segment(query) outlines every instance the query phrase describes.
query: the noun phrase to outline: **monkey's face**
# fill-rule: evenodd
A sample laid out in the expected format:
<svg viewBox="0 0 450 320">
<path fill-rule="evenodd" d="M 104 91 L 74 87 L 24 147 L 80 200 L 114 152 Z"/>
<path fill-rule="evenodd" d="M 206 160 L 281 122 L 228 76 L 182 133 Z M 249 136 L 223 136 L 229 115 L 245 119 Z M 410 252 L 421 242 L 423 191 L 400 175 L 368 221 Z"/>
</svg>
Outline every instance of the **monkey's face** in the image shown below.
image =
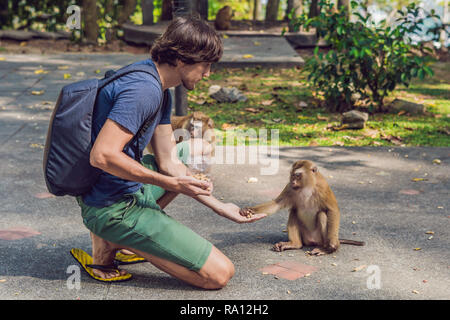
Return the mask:
<svg viewBox="0 0 450 320">
<path fill-rule="evenodd" d="M 190 131 L 192 139 L 193 138 L 201 138 L 205 139 L 205 133 L 211 129 L 213 129 L 214 125 L 213 120 L 204 114 L 200 112 L 194 112 L 192 118 L 191 118 L 189 123 L 188 130 Z"/>
<path fill-rule="evenodd" d="M 294 190 L 303 188 L 309 186 L 314 186 L 316 182 L 316 173 L 318 170 L 316 166 L 312 162 L 308 161 L 297 161 L 293 166 L 290 177 L 290 185 Z"/>
</svg>

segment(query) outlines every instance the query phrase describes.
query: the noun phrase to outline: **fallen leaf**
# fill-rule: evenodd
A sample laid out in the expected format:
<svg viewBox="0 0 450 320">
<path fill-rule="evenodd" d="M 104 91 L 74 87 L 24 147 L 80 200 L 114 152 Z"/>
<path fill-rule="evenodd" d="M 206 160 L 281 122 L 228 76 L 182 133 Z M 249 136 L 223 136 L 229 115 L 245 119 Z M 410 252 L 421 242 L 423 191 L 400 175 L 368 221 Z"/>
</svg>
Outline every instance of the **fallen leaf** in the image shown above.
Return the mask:
<svg viewBox="0 0 450 320">
<path fill-rule="evenodd" d="M 5 61 L 7 59 L 4 57 L 0 57 L 0 61 Z"/>
<path fill-rule="evenodd" d="M 364 265 L 360 265 L 362 266 L 355 267 L 352 271 L 352 272 L 356 272 L 360 271 L 368 266 Z"/>
<path fill-rule="evenodd" d="M 335 263 L 331 263 L 332 266 L 337 266 L 337 264 Z"/>
<path fill-rule="evenodd" d="M 402 138 L 398 136 L 387 135 L 383 133 L 381 133 L 380 136 L 381 139 L 388 141 L 396 145 L 401 145 L 402 143 Z"/>
<path fill-rule="evenodd" d="M 65 70 L 69 68 L 69 66 L 65 65 L 63 66 L 58 66 L 57 68 L 60 70 Z"/>
<path fill-rule="evenodd" d="M 41 90 L 39 91 L 35 90 L 30 92 L 32 93 L 30 94 L 35 95 L 40 95 L 44 94 L 45 90 Z"/>
<path fill-rule="evenodd" d="M 322 116 L 319 114 L 317 114 L 317 119 L 320 120 L 324 121 L 328 121 L 330 119 L 327 117 Z"/>
<path fill-rule="evenodd" d="M 252 54 L 246 54 L 241 57 L 244 59 L 250 59 L 254 57 Z"/>
<path fill-rule="evenodd" d="M 65 73 L 63 76 L 64 79 L 66 80 L 71 78 L 72 77 L 70 73 Z"/>
<path fill-rule="evenodd" d="M 101 73 L 101 71 L 102 70 L 98 69 L 93 72 L 97 74 Z"/>
<path fill-rule="evenodd" d="M 244 108 L 244 110 L 250 112 L 255 113 L 259 113 L 260 111 L 259 109 L 248 107 L 250 108 Z"/>
<path fill-rule="evenodd" d="M 399 111 L 397 115 L 400 116 L 406 113 L 406 111 L 402 110 L 400 112 Z"/>
<path fill-rule="evenodd" d="M 310 146 L 312 147 L 319 146 L 319 143 L 316 141 L 314 140 L 310 142 L 309 145 Z"/>
<path fill-rule="evenodd" d="M 262 44 L 260 42 L 256 41 L 255 41 L 252 43 L 256 46 L 260 46 Z"/>
<path fill-rule="evenodd" d="M 287 294 L 291 294 L 291 291 L 289 290 L 287 290 Z"/>
<path fill-rule="evenodd" d="M 412 290 L 412 293 L 417 294 L 419 294 L 419 291 L 415 290 Z"/>
<path fill-rule="evenodd" d="M 44 69 L 38 69 L 33 72 L 36 74 L 46 74 L 49 72 L 44 70 Z"/>
<path fill-rule="evenodd" d="M 41 144 L 37 143 L 33 143 L 29 145 L 31 148 L 37 148 L 44 149 L 44 146 Z"/>
<path fill-rule="evenodd" d="M 247 181 L 247 183 L 254 183 L 258 182 L 258 179 L 255 177 L 250 177 Z"/>
<path fill-rule="evenodd" d="M 260 103 L 265 106 L 270 106 L 274 101 L 273 99 L 271 100 L 264 100 Z"/>
<path fill-rule="evenodd" d="M 423 178 L 413 178 L 412 181 L 416 182 L 423 181 L 427 181 L 427 179 Z"/>
<path fill-rule="evenodd" d="M 420 191 L 411 189 L 407 189 L 409 190 L 403 190 L 399 191 L 400 194 L 411 195 L 416 195 L 420 194 Z"/>
<path fill-rule="evenodd" d="M 84 76 L 85 74 L 85 73 L 81 71 L 82 72 L 77 72 L 76 75 L 79 76 Z"/>
<path fill-rule="evenodd" d="M 434 235 L 434 231 L 426 231 L 425 234 L 427 234 Z"/>
<path fill-rule="evenodd" d="M 422 249 L 419 247 L 417 248 L 412 249 L 415 251 L 418 251 Z"/>
<path fill-rule="evenodd" d="M 435 159 L 431 162 L 434 164 L 441 164 L 441 160 L 439 159 Z"/>
<path fill-rule="evenodd" d="M 433 239 L 433 236 L 430 236 L 430 238 L 429 236 L 427 240 L 429 240 Z"/>
<path fill-rule="evenodd" d="M 21 42 L 20 43 L 21 48 L 22 47 L 27 46 L 27 41 L 23 41 Z"/>
<path fill-rule="evenodd" d="M 224 34 L 223 33 L 223 38 L 226 39 L 230 38 L 229 37 L 228 35 Z"/>
</svg>

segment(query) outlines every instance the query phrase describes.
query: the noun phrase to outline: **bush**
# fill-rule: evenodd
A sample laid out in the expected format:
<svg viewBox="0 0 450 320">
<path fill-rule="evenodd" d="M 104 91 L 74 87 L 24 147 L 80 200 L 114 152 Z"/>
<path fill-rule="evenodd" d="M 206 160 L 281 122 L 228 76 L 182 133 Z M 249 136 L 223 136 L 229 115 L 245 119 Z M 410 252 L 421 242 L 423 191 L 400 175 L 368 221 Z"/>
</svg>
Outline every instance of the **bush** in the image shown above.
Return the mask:
<svg viewBox="0 0 450 320">
<path fill-rule="evenodd" d="M 322 93 L 330 111 L 342 112 L 354 107 L 356 102 L 367 107 L 370 112 L 384 110 L 383 100 L 399 84 L 409 85 L 411 79 L 418 77 L 422 79 L 425 75 L 433 76 L 430 65 L 434 59 L 427 53 L 431 50 L 418 43 L 413 43 L 411 36 L 422 32 L 421 25 L 425 19 L 430 18 L 438 20 L 438 26 L 442 25 L 438 17 L 434 12 L 428 13 L 412 4 L 398 13 L 399 17 L 394 26 L 386 26 L 385 20 L 376 25 L 366 7 L 355 2 L 351 2 L 352 9 L 363 9 L 352 13 L 357 17 L 355 22 L 350 22 L 344 8 L 337 11 L 329 0 L 319 2 L 320 13 L 317 17 L 309 18 L 304 14 L 296 19 L 294 26 L 297 30 L 301 25 L 307 30 L 315 28 L 318 36 L 323 38 L 330 46 L 330 50 L 325 54 L 319 52 L 319 48 L 315 47 L 314 56 L 306 62 L 305 70 L 309 73 L 308 79 L 313 88 Z M 439 38 L 439 27 L 431 31 Z"/>
</svg>

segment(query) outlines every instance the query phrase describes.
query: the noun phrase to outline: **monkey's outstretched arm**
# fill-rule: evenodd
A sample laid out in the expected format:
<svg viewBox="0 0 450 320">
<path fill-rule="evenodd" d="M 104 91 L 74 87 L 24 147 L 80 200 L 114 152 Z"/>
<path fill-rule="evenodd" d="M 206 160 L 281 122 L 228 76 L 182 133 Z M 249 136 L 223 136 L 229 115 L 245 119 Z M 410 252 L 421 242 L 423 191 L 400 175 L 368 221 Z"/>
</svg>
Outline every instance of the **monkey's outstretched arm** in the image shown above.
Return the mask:
<svg viewBox="0 0 450 320">
<path fill-rule="evenodd" d="M 271 215 L 286 207 L 289 202 L 287 198 L 288 198 L 288 192 L 290 188 L 288 184 L 276 199 L 265 203 L 250 207 L 246 207 L 240 210 L 240 214 L 246 216 L 250 214 L 261 214 Z"/>
</svg>

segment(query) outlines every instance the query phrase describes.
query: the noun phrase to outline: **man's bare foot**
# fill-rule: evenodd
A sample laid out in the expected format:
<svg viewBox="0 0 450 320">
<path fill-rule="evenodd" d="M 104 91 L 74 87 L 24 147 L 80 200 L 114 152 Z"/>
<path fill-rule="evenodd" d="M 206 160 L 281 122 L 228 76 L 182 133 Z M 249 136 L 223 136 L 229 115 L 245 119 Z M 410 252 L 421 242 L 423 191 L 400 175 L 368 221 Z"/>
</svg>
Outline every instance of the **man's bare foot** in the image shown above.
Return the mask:
<svg viewBox="0 0 450 320">
<path fill-rule="evenodd" d="M 120 252 L 125 255 L 131 255 L 135 254 L 135 253 L 129 250 L 125 249 L 121 249 Z"/>
<path fill-rule="evenodd" d="M 92 251 L 93 265 L 113 266 L 115 256 L 116 252 L 119 249 L 114 244 L 99 237 L 92 233 L 91 232 L 92 246 Z M 119 276 L 126 275 L 128 272 L 124 270 L 118 270 L 120 271 L 112 270 L 102 270 L 94 268 L 92 270 L 95 276 L 105 279 L 110 279 Z M 116 269 L 113 267 L 111 267 L 111 269 Z"/>
</svg>

